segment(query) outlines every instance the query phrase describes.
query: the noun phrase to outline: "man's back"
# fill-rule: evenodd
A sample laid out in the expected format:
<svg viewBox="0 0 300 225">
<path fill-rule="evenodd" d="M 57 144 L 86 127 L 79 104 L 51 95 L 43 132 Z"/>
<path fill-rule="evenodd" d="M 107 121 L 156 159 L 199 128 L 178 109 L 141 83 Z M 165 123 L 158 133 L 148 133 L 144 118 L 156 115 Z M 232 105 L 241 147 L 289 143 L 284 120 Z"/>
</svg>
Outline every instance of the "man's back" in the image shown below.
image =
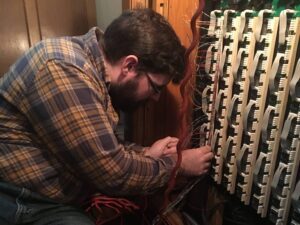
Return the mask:
<svg viewBox="0 0 300 225">
<path fill-rule="evenodd" d="M 85 73 L 94 74 L 93 78 L 88 77 L 81 79 L 93 79 L 94 84 L 102 85 L 97 78 L 101 69 L 99 52 L 95 53 L 95 48 L 97 44 L 96 37 L 91 32 L 84 36 L 52 39 L 41 42 L 31 49 L 11 67 L 9 71 L 0 79 L 0 172 L 0 177 L 9 182 L 26 187 L 50 197 L 66 201 L 70 200 L 80 193 L 83 187 L 83 183 L 76 176 L 73 171 L 67 167 L 65 161 L 61 160 L 63 157 L 54 156 L 57 147 L 51 144 L 46 136 L 47 122 L 51 127 L 51 123 L 64 123 L 60 119 L 59 115 L 50 115 L 45 103 L 51 98 L 55 100 L 60 101 L 64 99 L 64 90 L 53 91 L 56 82 L 69 82 L 69 79 L 78 79 L 75 77 L 67 77 L 68 75 L 72 76 L 76 73 L 69 73 L 72 69 L 84 71 Z M 60 64 L 65 70 L 63 76 L 61 72 L 53 73 L 49 73 L 48 69 L 53 65 L 57 65 Z M 73 96 L 67 96 L 71 102 Z M 60 111 L 69 110 L 61 108 Z M 51 84 L 53 84 L 53 90 L 51 90 Z M 83 95 L 85 90 L 81 90 Z"/>
</svg>

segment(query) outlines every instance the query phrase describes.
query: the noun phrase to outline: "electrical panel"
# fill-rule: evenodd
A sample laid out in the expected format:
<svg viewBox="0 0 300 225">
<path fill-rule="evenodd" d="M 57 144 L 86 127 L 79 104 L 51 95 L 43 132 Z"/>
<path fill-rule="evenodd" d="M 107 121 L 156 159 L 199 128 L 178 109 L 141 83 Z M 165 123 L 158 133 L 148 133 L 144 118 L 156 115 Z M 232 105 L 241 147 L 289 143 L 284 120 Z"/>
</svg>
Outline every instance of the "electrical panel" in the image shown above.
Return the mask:
<svg viewBox="0 0 300 225">
<path fill-rule="evenodd" d="M 261 217 L 265 217 L 275 224 L 300 224 L 300 171 L 299 167 L 300 155 L 300 48 L 299 40 L 300 34 L 300 8 L 298 4 L 291 8 L 277 7 L 272 7 L 258 10 L 252 9 L 239 10 L 235 9 L 219 9 L 211 11 L 209 15 L 209 21 L 206 26 L 207 31 L 206 38 L 201 40 L 199 46 L 200 51 L 205 44 L 206 53 L 203 67 L 198 65 L 198 75 L 206 77 L 207 82 L 201 93 L 201 105 L 203 113 L 207 115 L 207 121 L 200 126 L 200 145 L 210 144 L 215 155 L 213 160 L 210 175 L 215 182 L 237 198 L 244 204 L 254 208 Z"/>
</svg>

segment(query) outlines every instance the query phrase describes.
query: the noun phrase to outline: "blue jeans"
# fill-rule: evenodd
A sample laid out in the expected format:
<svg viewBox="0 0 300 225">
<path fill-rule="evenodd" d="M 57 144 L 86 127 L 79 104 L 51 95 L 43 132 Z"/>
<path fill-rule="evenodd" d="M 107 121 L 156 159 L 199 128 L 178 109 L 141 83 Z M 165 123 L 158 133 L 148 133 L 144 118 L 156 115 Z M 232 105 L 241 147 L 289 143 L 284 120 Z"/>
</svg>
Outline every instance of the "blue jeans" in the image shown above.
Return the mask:
<svg viewBox="0 0 300 225">
<path fill-rule="evenodd" d="M 21 188 L 11 184 L 4 182 L 0 180 L 0 224 L 3 225 L 95 225 L 95 223 L 81 210 L 75 207 L 63 204 L 58 203 L 52 200 L 42 196 L 29 190 L 25 188 Z"/>
</svg>

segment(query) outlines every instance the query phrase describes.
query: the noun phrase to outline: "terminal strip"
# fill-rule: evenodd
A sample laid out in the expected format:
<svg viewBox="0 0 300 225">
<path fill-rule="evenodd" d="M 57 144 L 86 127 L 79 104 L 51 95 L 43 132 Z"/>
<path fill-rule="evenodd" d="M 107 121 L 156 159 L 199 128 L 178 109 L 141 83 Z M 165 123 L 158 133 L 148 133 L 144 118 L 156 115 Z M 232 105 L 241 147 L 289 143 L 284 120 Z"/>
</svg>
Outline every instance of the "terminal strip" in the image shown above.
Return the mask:
<svg viewBox="0 0 300 225">
<path fill-rule="evenodd" d="M 248 93 L 249 78 L 246 75 L 248 67 L 249 58 L 253 57 L 255 41 L 253 37 L 253 27 L 256 16 L 254 10 L 244 10 L 240 16 L 240 28 L 237 33 L 238 44 L 236 57 L 232 67 L 231 76 L 233 77 L 232 90 L 232 97 L 229 103 L 227 117 L 228 124 L 227 131 L 227 138 L 224 149 L 224 156 L 223 183 L 228 191 L 233 194 L 235 190 L 237 171 L 237 155 L 240 150 L 242 133 L 241 132 L 243 123 L 241 121 L 242 112 L 246 105 Z"/>
<path fill-rule="evenodd" d="M 295 186 L 297 174 L 299 166 L 300 153 L 296 151 L 299 140 L 300 126 L 300 107 L 299 109 L 300 98 L 295 97 L 297 90 L 297 83 L 299 83 L 300 69 L 299 51 L 300 19 L 293 16 L 295 11 L 291 10 L 283 10 L 280 15 L 280 30 L 279 34 L 283 37 L 284 33 L 286 38 L 279 38 L 277 58 L 281 58 L 276 75 L 271 75 L 271 80 L 274 80 L 269 84 L 270 95 L 268 107 L 272 107 L 272 100 L 276 100 L 275 110 L 276 118 L 270 119 L 269 123 L 271 127 L 265 130 L 265 138 L 263 137 L 261 148 L 265 147 L 272 151 L 272 161 L 273 167 L 270 168 L 272 173 L 266 185 L 266 190 L 263 217 L 267 212 L 267 207 L 269 198 L 270 211 L 269 216 L 270 220 L 276 224 L 286 224 L 288 219 L 290 204 L 291 191 Z M 276 58 L 272 67 L 277 67 Z M 271 191 L 271 198 L 268 197 Z M 273 93 L 276 97 L 272 96 Z M 284 52 L 283 56 L 281 52 Z M 275 159 L 277 155 L 277 160 Z"/>
<path fill-rule="evenodd" d="M 247 74 L 249 81 L 249 88 L 247 105 L 245 109 L 244 114 L 242 117 L 243 127 L 242 146 L 237 158 L 242 160 L 237 163 L 245 165 L 244 172 L 239 174 L 237 180 L 237 194 L 246 205 L 250 203 L 251 192 L 255 162 L 257 163 L 266 164 L 265 158 L 259 157 L 256 162 L 257 154 L 257 149 L 259 142 L 265 102 L 267 97 L 266 94 L 268 86 L 269 77 L 268 77 L 272 62 L 276 38 L 278 26 L 278 18 L 273 16 L 273 12 L 270 10 L 261 10 L 258 15 L 255 28 L 253 34 L 255 38 L 255 51 L 253 60 L 250 63 L 249 69 Z"/>
</svg>

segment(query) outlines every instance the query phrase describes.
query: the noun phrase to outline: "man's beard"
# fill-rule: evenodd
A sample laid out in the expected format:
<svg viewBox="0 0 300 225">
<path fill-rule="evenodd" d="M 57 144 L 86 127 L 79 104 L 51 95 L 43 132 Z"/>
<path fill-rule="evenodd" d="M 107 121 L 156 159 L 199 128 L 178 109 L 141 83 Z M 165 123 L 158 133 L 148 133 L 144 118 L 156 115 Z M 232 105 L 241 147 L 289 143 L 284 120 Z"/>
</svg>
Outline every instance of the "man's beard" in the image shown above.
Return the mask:
<svg viewBox="0 0 300 225">
<path fill-rule="evenodd" d="M 130 112 L 134 111 L 137 107 L 146 102 L 146 100 L 138 100 L 136 99 L 137 93 L 136 93 L 138 85 L 138 81 L 136 80 L 130 80 L 125 83 L 121 84 L 115 84 L 110 86 L 109 90 L 109 94 L 111 98 L 113 106 L 115 109 L 120 110 L 124 112 Z"/>
</svg>

